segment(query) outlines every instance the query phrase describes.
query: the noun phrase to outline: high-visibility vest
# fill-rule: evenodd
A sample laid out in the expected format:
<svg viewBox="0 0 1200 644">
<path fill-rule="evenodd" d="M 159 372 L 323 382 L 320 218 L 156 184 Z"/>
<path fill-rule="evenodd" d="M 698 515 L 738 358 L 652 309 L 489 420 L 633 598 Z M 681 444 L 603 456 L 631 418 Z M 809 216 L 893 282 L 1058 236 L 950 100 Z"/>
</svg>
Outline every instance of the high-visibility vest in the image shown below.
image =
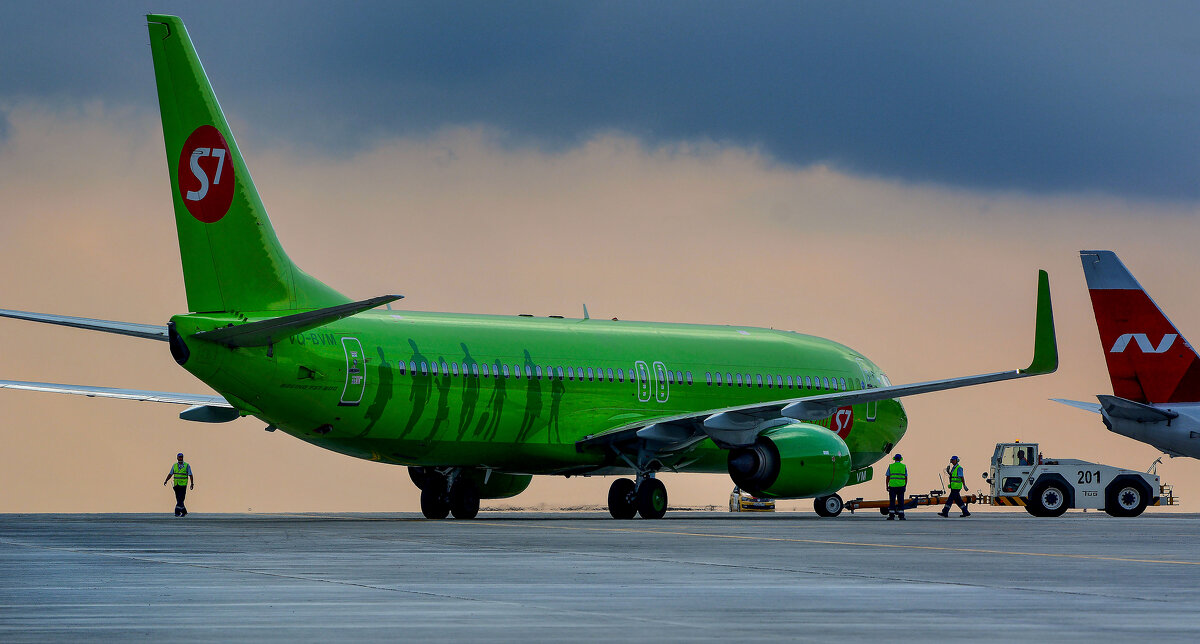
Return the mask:
<svg viewBox="0 0 1200 644">
<path fill-rule="evenodd" d="M 950 469 L 949 476 L 949 488 L 952 490 L 960 490 L 964 488 L 963 470 L 961 466 L 957 465 L 953 465 Z"/>
<path fill-rule="evenodd" d="M 888 468 L 886 476 L 887 487 L 905 487 L 907 480 L 907 467 L 901 462 L 893 462 Z"/>
<path fill-rule="evenodd" d="M 173 480 L 175 486 L 186 486 L 188 483 L 188 475 L 189 465 L 185 462 L 178 462 L 172 466 Z"/>
</svg>

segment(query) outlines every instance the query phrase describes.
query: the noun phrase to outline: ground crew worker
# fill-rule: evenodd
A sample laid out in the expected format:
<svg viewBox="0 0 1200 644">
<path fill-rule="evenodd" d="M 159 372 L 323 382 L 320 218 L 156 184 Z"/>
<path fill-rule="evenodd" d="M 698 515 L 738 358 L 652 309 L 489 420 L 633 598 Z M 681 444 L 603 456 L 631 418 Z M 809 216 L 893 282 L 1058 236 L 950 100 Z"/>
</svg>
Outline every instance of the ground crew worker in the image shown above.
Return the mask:
<svg viewBox="0 0 1200 644">
<path fill-rule="evenodd" d="M 190 486 L 194 490 L 194 477 L 190 465 L 184 461 L 184 453 L 177 453 L 177 462 L 172 466 L 164 483 L 164 486 L 173 479 L 174 483 L 174 491 L 177 502 L 175 509 L 175 517 L 181 517 L 186 516 L 187 512 L 184 502 L 190 479 Z"/>
<path fill-rule="evenodd" d="M 886 475 L 886 483 L 889 495 L 889 510 L 887 519 L 892 520 L 896 519 L 905 520 L 904 509 L 904 498 L 907 481 L 907 467 L 902 462 L 901 454 L 895 454 L 893 463 L 889 465 Z"/>
<path fill-rule="evenodd" d="M 944 507 L 938 514 L 943 517 L 947 517 L 952 503 L 957 504 L 962 513 L 960 517 L 969 517 L 970 513 L 967 508 L 961 497 L 961 491 L 966 489 L 963 469 L 959 464 L 959 459 L 956 455 L 951 457 L 950 462 L 946 469 L 949 479 L 949 483 L 950 493 Z"/>
</svg>

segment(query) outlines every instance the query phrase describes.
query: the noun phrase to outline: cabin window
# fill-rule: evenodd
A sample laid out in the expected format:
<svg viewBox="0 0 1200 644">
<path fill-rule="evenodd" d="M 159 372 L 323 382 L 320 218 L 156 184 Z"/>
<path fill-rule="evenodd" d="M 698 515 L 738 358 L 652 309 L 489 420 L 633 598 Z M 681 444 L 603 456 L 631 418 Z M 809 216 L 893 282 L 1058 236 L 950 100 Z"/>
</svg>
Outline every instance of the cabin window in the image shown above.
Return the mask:
<svg viewBox="0 0 1200 644">
<path fill-rule="evenodd" d="M 471 364 L 471 375 L 478 377 L 480 374 L 480 368 L 478 364 Z M 484 375 L 486 375 L 486 365 L 484 365 Z"/>
<path fill-rule="evenodd" d="M 839 383 L 840 381 L 840 387 L 843 391 L 847 390 L 847 383 L 845 378 L 840 378 Z"/>
<path fill-rule="evenodd" d="M 731 374 L 727 372 L 725 375 L 725 381 L 728 386 L 731 386 L 735 383 Z"/>
<path fill-rule="evenodd" d="M 793 388 L 793 380 L 791 375 L 786 376 L 786 385 L 788 389 Z"/>
<path fill-rule="evenodd" d="M 505 378 L 510 376 L 510 372 L 509 367 L 508 365 L 502 365 L 498 368 Z"/>
<path fill-rule="evenodd" d="M 706 382 L 709 386 L 713 385 L 713 379 L 712 372 L 706 372 L 705 376 L 706 378 Z"/>
<path fill-rule="evenodd" d="M 452 371 L 454 376 L 458 376 L 459 375 L 458 364 L 456 363 L 451 363 Z M 464 370 L 464 374 L 465 376 L 465 372 Z"/>
<path fill-rule="evenodd" d="M 587 367 L 587 377 L 589 381 L 593 381 L 594 374 L 593 369 L 589 367 L 588 369 Z"/>
<path fill-rule="evenodd" d="M 483 364 L 478 367 L 480 375 L 484 377 L 489 377 L 489 370 L 487 364 Z"/>
<path fill-rule="evenodd" d="M 830 389 L 830 384 L 829 379 L 830 378 L 826 377 L 823 380 L 824 388 L 826 389 Z"/>
<path fill-rule="evenodd" d="M 562 380 L 564 376 L 564 371 L 562 367 L 558 367 L 557 370 L 557 379 Z"/>
<path fill-rule="evenodd" d="M 614 374 L 612 369 L 608 367 L 607 372 L 607 378 L 610 383 L 614 380 Z"/>
<path fill-rule="evenodd" d="M 807 388 L 811 389 L 811 379 L 808 375 L 804 377 L 805 385 L 804 383 L 805 388 Z"/>
<path fill-rule="evenodd" d="M 742 386 L 742 382 L 743 382 L 742 378 L 742 374 L 738 373 L 740 374 L 736 374 L 736 378 L 737 386 Z"/>
<path fill-rule="evenodd" d="M 686 379 L 686 381 L 688 385 L 692 385 L 693 383 L 693 376 L 692 372 L 689 371 L 685 373 Z"/>
<path fill-rule="evenodd" d="M 617 369 L 617 378 L 618 382 L 623 382 L 624 380 L 624 370 L 622 369 Z"/>
<path fill-rule="evenodd" d="M 398 367 L 398 371 L 399 375 L 405 375 L 406 369 L 406 364 L 402 361 L 398 361 L 397 365 Z"/>
<path fill-rule="evenodd" d="M 435 375 L 434 376 L 438 375 L 439 371 L 439 367 L 438 363 L 431 363 L 431 375 Z"/>
<path fill-rule="evenodd" d="M 671 371 L 667 371 L 666 373 L 667 385 L 674 384 L 674 373 Z"/>
<path fill-rule="evenodd" d="M 540 379 L 542 376 L 542 368 L 539 366 L 535 366 L 534 371 L 535 376 Z"/>
<path fill-rule="evenodd" d="M 722 380 L 720 372 L 715 373 L 715 385 L 719 387 L 720 386 L 722 385 Z"/>
<path fill-rule="evenodd" d="M 567 379 L 569 380 L 573 380 L 574 378 L 574 369 L 571 367 L 567 367 L 566 371 Z"/>
<path fill-rule="evenodd" d="M 420 365 L 421 374 L 423 375 L 427 375 L 428 371 L 428 366 L 426 362 L 421 362 Z"/>
</svg>

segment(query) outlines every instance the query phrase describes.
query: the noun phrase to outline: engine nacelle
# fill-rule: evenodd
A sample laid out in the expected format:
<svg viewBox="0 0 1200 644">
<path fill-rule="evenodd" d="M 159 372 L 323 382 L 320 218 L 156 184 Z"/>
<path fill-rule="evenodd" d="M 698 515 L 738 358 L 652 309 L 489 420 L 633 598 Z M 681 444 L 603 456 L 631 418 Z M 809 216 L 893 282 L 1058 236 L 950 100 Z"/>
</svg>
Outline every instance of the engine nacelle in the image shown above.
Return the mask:
<svg viewBox="0 0 1200 644">
<path fill-rule="evenodd" d="M 492 472 L 486 479 L 483 471 L 475 470 L 466 474 L 471 476 L 479 491 L 481 499 L 501 499 L 513 497 L 524 491 L 531 484 L 532 475 L 507 474 Z"/>
<path fill-rule="evenodd" d="M 846 485 L 851 469 L 850 452 L 845 442 L 835 433 L 823 427 L 796 422 L 768 430 L 759 435 L 753 446 L 731 449 L 728 458 L 729 474 L 736 485 L 753 495 L 778 498 L 792 498 L 815 497 L 832 494 Z"/>
</svg>

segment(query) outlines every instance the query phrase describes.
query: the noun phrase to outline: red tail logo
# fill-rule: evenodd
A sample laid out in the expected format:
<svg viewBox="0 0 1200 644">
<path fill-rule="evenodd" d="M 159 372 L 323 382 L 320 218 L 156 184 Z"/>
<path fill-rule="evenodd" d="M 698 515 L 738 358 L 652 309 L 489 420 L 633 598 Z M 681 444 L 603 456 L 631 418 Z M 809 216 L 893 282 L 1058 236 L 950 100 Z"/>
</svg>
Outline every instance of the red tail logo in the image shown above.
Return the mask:
<svg viewBox="0 0 1200 644">
<path fill-rule="evenodd" d="M 231 205 L 235 184 L 235 177 L 227 143 L 219 131 L 211 125 L 203 125 L 194 130 L 183 146 L 177 170 L 179 192 L 188 211 L 198 220 L 205 223 L 215 223 L 226 215 Z"/>
<path fill-rule="evenodd" d="M 1200 358 L 1146 293 L 1139 289 L 1091 289 L 1090 294 L 1115 396 L 1143 403 L 1163 403 L 1200 401 Z"/>
<path fill-rule="evenodd" d="M 1151 353 L 1158 354 L 1163 353 L 1172 346 L 1178 335 L 1173 333 L 1165 334 L 1159 344 L 1156 346 L 1152 344 L 1146 334 L 1142 333 L 1127 333 L 1120 336 L 1109 351 L 1112 353 L 1120 353 L 1124 351 L 1131 341 L 1135 341 L 1137 346 L 1142 353 Z"/>
</svg>

